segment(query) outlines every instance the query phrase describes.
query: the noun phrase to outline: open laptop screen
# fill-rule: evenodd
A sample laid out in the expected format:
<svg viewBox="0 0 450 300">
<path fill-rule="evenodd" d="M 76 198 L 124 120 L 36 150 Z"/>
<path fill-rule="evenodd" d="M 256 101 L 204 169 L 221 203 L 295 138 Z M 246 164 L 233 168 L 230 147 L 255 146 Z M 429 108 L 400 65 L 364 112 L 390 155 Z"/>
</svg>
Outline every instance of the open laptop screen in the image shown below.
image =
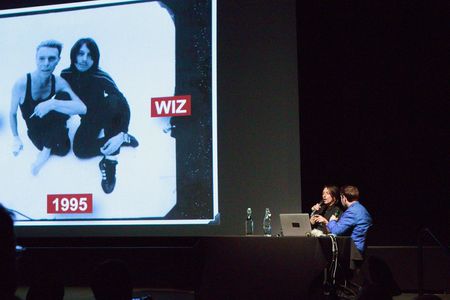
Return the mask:
<svg viewBox="0 0 450 300">
<path fill-rule="evenodd" d="M 311 231 L 311 225 L 309 219 L 309 215 L 305 213 L 294 213 L 292 214 L 280 214 L 280 220 L 282 231 L 284 236 L 304 236 Z"/>
</svg>

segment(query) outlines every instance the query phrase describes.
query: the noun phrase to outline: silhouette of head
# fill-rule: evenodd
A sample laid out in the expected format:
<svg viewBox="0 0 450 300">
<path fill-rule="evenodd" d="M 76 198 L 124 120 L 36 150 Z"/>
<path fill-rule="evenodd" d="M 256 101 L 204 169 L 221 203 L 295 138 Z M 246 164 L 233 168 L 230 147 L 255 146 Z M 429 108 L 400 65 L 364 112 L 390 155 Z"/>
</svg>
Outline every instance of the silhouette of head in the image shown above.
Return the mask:
<svg viewBox="0 0 450 300">
<path fill-rule="evenodd" d="M 91 288 L 94 294 L 96 300 L 130 300 L 132 297 L 132 287 L 130 275 L 127 265 L 123 262 L 119 260 L 108 260 L 98 265 L 92 275 L 91 284 Z"/>
<path fill-rule="evenodd" d="M 65 292 L 63 284 L 54 271 L 50 269 L 41 270 L 40 272 L 36 272 L 36 277 L 31 284 L 26 297 L 26 300 L 39 300 L 43 299 L 50 300 L 63 300 Z"/>
<path fill-rule="evenodd" d="M 13 220 L 9 212 L 0 203 L 0 299 L 14 299 L 14 296 L 17 286 L 15 247 L 15 237 L 13 224 Z"/>
</svg>

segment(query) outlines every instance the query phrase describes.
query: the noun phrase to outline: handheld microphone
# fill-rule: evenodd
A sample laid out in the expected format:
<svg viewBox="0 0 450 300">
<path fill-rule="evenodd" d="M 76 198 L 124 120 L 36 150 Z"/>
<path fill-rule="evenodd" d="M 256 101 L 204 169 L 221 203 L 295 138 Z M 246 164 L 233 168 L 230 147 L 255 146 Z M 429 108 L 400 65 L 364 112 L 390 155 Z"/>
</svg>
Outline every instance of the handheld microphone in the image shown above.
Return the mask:
<svg viewBox="0 0 450 300">
<path fill-rule="evenodd" d="M 320 205 L 318 206 L 322 206 L 324 202 L 323 198 L 318 204 Z M 315 213 L 319 210 L 312 210 L 311 215 L 317 214 Z"/>
</svg>

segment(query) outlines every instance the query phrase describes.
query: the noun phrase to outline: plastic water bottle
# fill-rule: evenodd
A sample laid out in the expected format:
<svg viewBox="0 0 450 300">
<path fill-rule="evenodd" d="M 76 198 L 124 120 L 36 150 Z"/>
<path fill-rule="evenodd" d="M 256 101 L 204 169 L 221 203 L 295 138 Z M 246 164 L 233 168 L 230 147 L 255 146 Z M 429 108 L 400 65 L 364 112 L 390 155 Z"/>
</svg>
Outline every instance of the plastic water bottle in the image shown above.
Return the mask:
<svg viewBox="0 0 450 300">
<path fill-rule="evenodd" d="M 271 213 L 269 209 L 270 208 L 266 208 L 265 210 L 265 214 L 263 222 L 263 231 L 265 236 L 271 236 L 272 231 L 271 220 Z"/>
<path fill-rule="evenodd" d="M 247 210 L 247 215 L 245 223 L 245 229 L 246 235 L 253 235 L 254 231 L 254 224 L 252 216 L 252 210 L 253 209 L 249 208 Z"/>
</svg>

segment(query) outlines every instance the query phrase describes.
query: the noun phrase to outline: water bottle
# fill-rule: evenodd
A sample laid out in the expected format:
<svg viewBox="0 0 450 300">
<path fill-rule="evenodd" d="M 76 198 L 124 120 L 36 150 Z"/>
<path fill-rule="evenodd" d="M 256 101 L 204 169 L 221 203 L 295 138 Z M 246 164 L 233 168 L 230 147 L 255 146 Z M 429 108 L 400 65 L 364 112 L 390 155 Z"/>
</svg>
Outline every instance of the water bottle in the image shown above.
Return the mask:
<svg viewBox="0 0 450 300">
<path fill-rule="evenodd" d="M 270 208 L 266 208 L 265 210 L 265 214 L 263 222 L 263 231 L 265 236 L 271 236 L 272 231 L 271 220 L 271 213 L 269 209 Z"/>
<path fill-rule="evenodd" d="M 254 224 L 252 216 L 252 210 L 253 209 L 249 208 L 247 210 L 247 215 L 245 223 L 245 229 L 246 235 L 253 235 L 254 231 Z"/>
</svg>

